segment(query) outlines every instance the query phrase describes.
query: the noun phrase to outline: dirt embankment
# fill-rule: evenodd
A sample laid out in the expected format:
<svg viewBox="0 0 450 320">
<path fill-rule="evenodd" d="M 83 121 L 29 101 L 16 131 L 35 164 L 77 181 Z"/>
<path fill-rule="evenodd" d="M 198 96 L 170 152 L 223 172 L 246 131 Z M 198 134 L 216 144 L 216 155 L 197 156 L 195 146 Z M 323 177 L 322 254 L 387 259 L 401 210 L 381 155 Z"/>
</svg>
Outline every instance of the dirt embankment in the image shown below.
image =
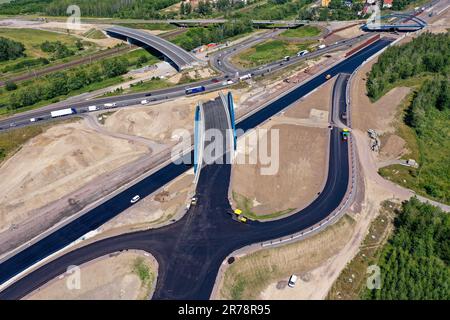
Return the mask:
<svg viewBox="0 0 450 320">
<path fill-rule="evenodd" d="M 217 96 L 217 93 L 210 93 L 199 97 L 181 98 L 176 101 L 171 101 L 151 106 L 125 108 L 119 110 L 107 118 L 105 122 L 105 128 L 112 132 L 116 132 L 143 137 L 161 143 L 172 144 L 178 140 L 173 135 L 177 129 L 185 129 L 193 132 L 194 120 L 194 113 L 198 102 L 201 98 L 204 101 Z"/>
<path fill-rule="evenodd" d="M 248 210 L 259 216 L 280 213 L 286 213 L 296 209 L 304 207 L 317 197 L 323 186 L 327 171 L 329 106 L 331 102 L 330 90 L 332 86 L 331 81 L 306 98 L 294 104 L 287 110 L 278 116 L 273 117 L 260 128 L 269 130 L 268 140 L 268 154 L 272 161 L 270 166 L 277 169 L 267 174 L 262 172 L 269 167 L 258 155 L 259 149 L 264 149 L 263 137 L 258 142 L 250 140 L 242 139 L 238 140 L 237 164 L 233 165 L 231 188 L 234 200 L 234 207 L 246 206 Z M 272 145 L 271 138 L 273 131 L 278 131 L 279 139 L 273 141 L 277 145 Z M 249 158 L 258 159 L 256 164 L 249 163 Z"/>
<path fill-rule="evenodd" d="M 378 160 L 386 160 L 399 158 L 403 155 L 408 153 L 405 140 L 396 134 L 395 121 L 396 116 L 400 116 L 399 111 L 399 106 L 404 99 L 410 94 L 411 89 L 407 87 L 398 87 L 394 88 L 375 102 L 373 104 L 367 95 L 366 83 L 367 81 L 367 75 L 373 65 L 378 59 L 374 59 L 373 61 L 364 65 L 354 78 L 352 82 L 352 122 L 353 128 L 365 133 L 369 129 L 373 129 L 382 136 L 380 153 L 377 155 Z"/>
<path fill-rule="evenodd" d="M 57 125 L 32 139 L 0 167 L 0 204 L 0 228 L 2 232 L 20 225 L 22 221 L 33 217 L 33 211 L 74 191 L 90 181 L 95 177 L 115 169 L 147 153 L 148 149 L 144 146 L 129 142 L 125 140 L 113 138 L 99 134 L 87 129 L 82 122 Z"/>
<path fill-rule="evenodd" d="M 89 262 L 81 266 L 78 274 L 80 278 L 76 279 L 76 273 L 65 274 L 52 281 L 26 297 L 27 300 L 129 300 L 146 299 L 152 294 L 157 277 L 158 267 L 157 261 L 153 257 L 146 253 L 129 251 L 109 255 Z"/>
</svg>

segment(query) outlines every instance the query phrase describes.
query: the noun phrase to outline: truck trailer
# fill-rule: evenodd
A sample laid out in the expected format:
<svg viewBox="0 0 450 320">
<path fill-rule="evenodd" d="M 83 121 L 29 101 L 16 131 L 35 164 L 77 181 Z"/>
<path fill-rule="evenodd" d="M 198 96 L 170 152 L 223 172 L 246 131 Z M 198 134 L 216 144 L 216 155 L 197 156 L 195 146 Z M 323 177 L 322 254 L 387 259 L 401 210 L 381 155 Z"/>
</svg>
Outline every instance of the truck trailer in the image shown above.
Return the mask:
<svg viewBox="0 0 450 320">
<path fill-rule="evenodd" d="M 54 111 L 51 111 L 51 117 L 53 118 L 63 116 L 74 114 L 76 114 L 76 110 L 73 108 L 67 108 L 65 109 L 58 110 Z"/>
</svg>

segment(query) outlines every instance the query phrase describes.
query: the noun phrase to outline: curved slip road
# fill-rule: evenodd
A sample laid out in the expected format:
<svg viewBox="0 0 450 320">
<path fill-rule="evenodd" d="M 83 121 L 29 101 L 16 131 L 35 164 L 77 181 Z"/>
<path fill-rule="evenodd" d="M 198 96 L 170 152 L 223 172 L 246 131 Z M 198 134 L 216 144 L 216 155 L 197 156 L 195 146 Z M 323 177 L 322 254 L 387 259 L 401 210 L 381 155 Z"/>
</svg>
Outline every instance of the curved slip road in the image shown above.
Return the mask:
<svg viewBox="0 0 450 320">
<path fill-rule="evenodd" d="M 231 166 L 227 164 L 213 164 L 203 168 L 197 188 L 198 205 L 194 207 L 179 221 L 170 225 L 157 229 L 121 235 L 96 242 L 68 253 L 46 264 L 15 282 L 0 293 L 0 299 L 18 299 L 38 288 L 50 280 L 65 272 L 69 265 L 79 265 L 102 255 L 126 249 L 140 249 L 152 253 L 159 262 L 159 274 L 154 299 L 208 299 L 214 284 L 217 272 L 224 258 L 230 253 L 246 245 L 281 237 L 307 229 L 326 218 L 340 203 L 344 196 L 348 185 L 349 169 L 347 144 L 341 141 L 338 130 L 331 130 L 329 167 L 326 185 L 320 195 L 311 205 L 291 216 L 271 222 L 252 222 L 244 224 L 233 221 L 228 213 L 231 209 L 227 196 Z M 88 232 L 98 227 L 130 206 L 129 199 L 136 194 L 146 196 L 187 170 L 191 165 L 178 165 L 171 163 L 154 174 L 133 186 L 52 234 L 0 264 L 0 283 L 4 282 L 28 267 L 69 244 Z M 293 90 L 237 124 L 237 128 L 248 130 L 255 127 L 325 82 L 325 74 L 351 73 L 366 59 L 389 44 L 391 40 L 383 39 L 374 43 L 306 83 Z"/>
</svg>

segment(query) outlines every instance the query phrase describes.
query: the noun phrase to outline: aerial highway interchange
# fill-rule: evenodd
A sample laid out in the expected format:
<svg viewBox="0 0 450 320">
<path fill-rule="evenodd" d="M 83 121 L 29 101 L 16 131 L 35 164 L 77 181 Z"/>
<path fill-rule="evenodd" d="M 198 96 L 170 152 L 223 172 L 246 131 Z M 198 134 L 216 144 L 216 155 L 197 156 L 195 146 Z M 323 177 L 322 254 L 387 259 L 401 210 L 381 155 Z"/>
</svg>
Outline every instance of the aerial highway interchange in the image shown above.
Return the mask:
<svg viewBox="0 0 450 320">
<path fill-rule="evenodd" d="M 355 72 L 372 58 L 382 52 L 397 39 L 398 32 L 413 32 L 427 27 L 427 20 L 408 12 L 389 16 L 392 22 L 374 28 L 370 22 L 361 26 L 365 33 L 329 44 L 306 53 L 291 56 L 256 67 L 245 69 L 233 64 L 231 58 L 243 51 L 278 35 L 280 31 L 263 32 L 210 54 L 204 60 L 166 40 L 154 35 L 123 26 L 111 26 L 104 30 L 106 35 L 158 51 L 178 71 L 209 64 L 219 75 L 182 85 L 175 85 L 168 88 L 85 100 L 77 99 L 35 109 L 0 119 L 0 132 L 50 122 L 56 119 L 88 115 L 92 111 L 113 110 L 140 105 L 153 105 L 187 96 L 197 96 L 199 101 L 197 110 L 201 110 L 203 130 L 216 129 L 225 137 L 231 132 L 239 132 L 240 139 L 333 80 L 327 134 L 327 159 L 326 178 L 322 189 L 304 209 L 296 209 L 287 216 L 261 221 L 249 219 L 240 220 L 230 201 L 230 185 L 234 150 L 225 144 L 220 148 L 225 152 L 217 157 L 223 160 L 212 163 L 202 162 L 203 151 L 213 143 L 196 134 L 194 147 L 186 151 L 179 159 L 167 158 L 163 164 L 156 167 L 143 179 L 130 183 L 114 196 L 98 201 L 85 213 L 64 223 L 0 258 L 0 300 L 15 300 L 24 298 L 66 272 L 69 266 L 80 266 L 101 257 L 129 250 L 140 250 L 153 256 L 158 264 L 158 274 L 152 300 L 206 300 L 212 298 L 220 267 L 227 262 L 231 264 L 237 251 L 247 248 L 255 250 L 296 239 L 303 239 L 336 223 L 352 201 L 356 191 L 355 137 L 351 133 L 351 113 L 349 91 L 350 81 Z M 160 227 L 130 232 L 103 238 L 84 245 L 72 245 L 131 207 L 140 199 L 150 196 L 191 169 L 200 153 L 200 168 L 196 166 L 195 196 L 183 215 Z M 228 90 L 239 84 L 283 71 L 305 61 L 328 56 L 333 52 L 346 52 L 344 58 L 322 69 L 273 99 L 234 120 L 233 96 Z M 227 19 L 194 19 L 188 20 L 168 19 L 163 22 L 178 25 L 225 23 Z M 305 24 L 303 20 L 251 20 L 256 25 L 278 24 L 292 27 Z M 212 100 L 201 102 L 201 94 L 221 91 L 220 95 Z M 421 9 L 430 8 L 440 1 L 434 1 Z M 293 196 L 301 191 L 291 190 Z"/>
</svg>

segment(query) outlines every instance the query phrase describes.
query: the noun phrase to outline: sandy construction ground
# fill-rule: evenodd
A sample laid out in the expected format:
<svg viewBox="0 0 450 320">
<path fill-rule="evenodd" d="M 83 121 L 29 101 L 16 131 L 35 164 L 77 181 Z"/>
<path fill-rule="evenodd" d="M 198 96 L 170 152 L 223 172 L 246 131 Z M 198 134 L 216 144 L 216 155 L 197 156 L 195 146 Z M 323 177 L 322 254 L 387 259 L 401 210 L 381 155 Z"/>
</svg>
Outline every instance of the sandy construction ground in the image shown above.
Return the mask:
<svg viewBox="0 0 450 320">
<path fill-rule="evenodd" d="M 264 174 L 261 169 L 269 166 L 261 163 L 261 159 L 257 156 L 258 147 L 262 147 L 261 138 L 258 145 L 250 140 L 240 139 L 238 143 L 238 158 L 249 155 L 258 159 L 258 164 L 251 164 L 247 161 L 243 164 L 235 164 L 232 169 L 231 191 L 250 200 L 253 204 L 251 210 L 258 215 L 265 215 L 304 207 L 317 197 L 318 192 L 322 189 L 327 172 L 328 136 L 328 112 L 330 105 L 330 90 L 332 83 L 330 82 L 302 100 L 296 103 L 280 115 L 273 117 L 260 128 L 279 131 L 278 153 L 276 146 L 272 147 L 270 132 L 269 136 L 269 156 L 273 152 L 279 154 L 278 169 L 274 174 Z M 235 200 L 234 207 L 238 206 Z M 278 160 L 273 156 L 274 161 Z M 291 190 L 296 190 L 295 194 Z"/>
<path fill-rule="evenodd" d="M 218 93 L 209 93 L 200 97 L 180 98 L 175 101 L 170 101 L 155 105 L 134 107 L 121 109 L 116 112 L 105 121 L 105 128 L 113 132 L 117 132 L 144 137 L 160 143 L 165 143 L 172 144 L 178 140 L 173 136 L 176 129 L 186 129 L 193 132 L 194 120 L 194 114 L 197 103 L 201 99 L 204 101 L 216 97 Z"/>
<path fill-rule="evenodd" d="M 183 214 L 187 204 L 189 203 L 190 198 L 194 193 L 195 186 L 193 182 L 194 177 L 193 170 L 191 170 L 177 178 L 156 193 L 142 199 L 135 205 L 125 210 L 119 215 L 100 227 L 100 232 L 111 231 L 115 233 L 122 231 L 126 229 L 127 231 L 160 226 L 164 223 L 167 223 Z"/>
<path fill-rule="evenodd" d="M 73 280 L 73 274 L 64 274 L 28 296 L 24 299 L 31 300 L 127 300 L 146 299 L 151 295 L 157 276 L 158 267 L 157 262 L 153 257 L 148 254 L 141 252 L 128 251 L 109 255 L 95 260 L 80 266 L 79 290 L 76 287 L 77 282 Z M 147 281 L 142 281 L 137 270 L 137 264 L 139 264 L 148 270 L 150 277 Z"/>
<path fill-rule="evenodd" d="M 7 160 L 0 168 L 0 226 L 1 232 L 20 224 L 23 220 L 33 217 L 33 210 L 37 209 L 70 193 L 93 179 L 94 177 L 113 170 L 149 152 L 147 147 L 134 143 L 98 134 L 86 128 L 82 122 L 57 125 L 31 140 L 22 147 L 20 151 Z"/>
</svg>

